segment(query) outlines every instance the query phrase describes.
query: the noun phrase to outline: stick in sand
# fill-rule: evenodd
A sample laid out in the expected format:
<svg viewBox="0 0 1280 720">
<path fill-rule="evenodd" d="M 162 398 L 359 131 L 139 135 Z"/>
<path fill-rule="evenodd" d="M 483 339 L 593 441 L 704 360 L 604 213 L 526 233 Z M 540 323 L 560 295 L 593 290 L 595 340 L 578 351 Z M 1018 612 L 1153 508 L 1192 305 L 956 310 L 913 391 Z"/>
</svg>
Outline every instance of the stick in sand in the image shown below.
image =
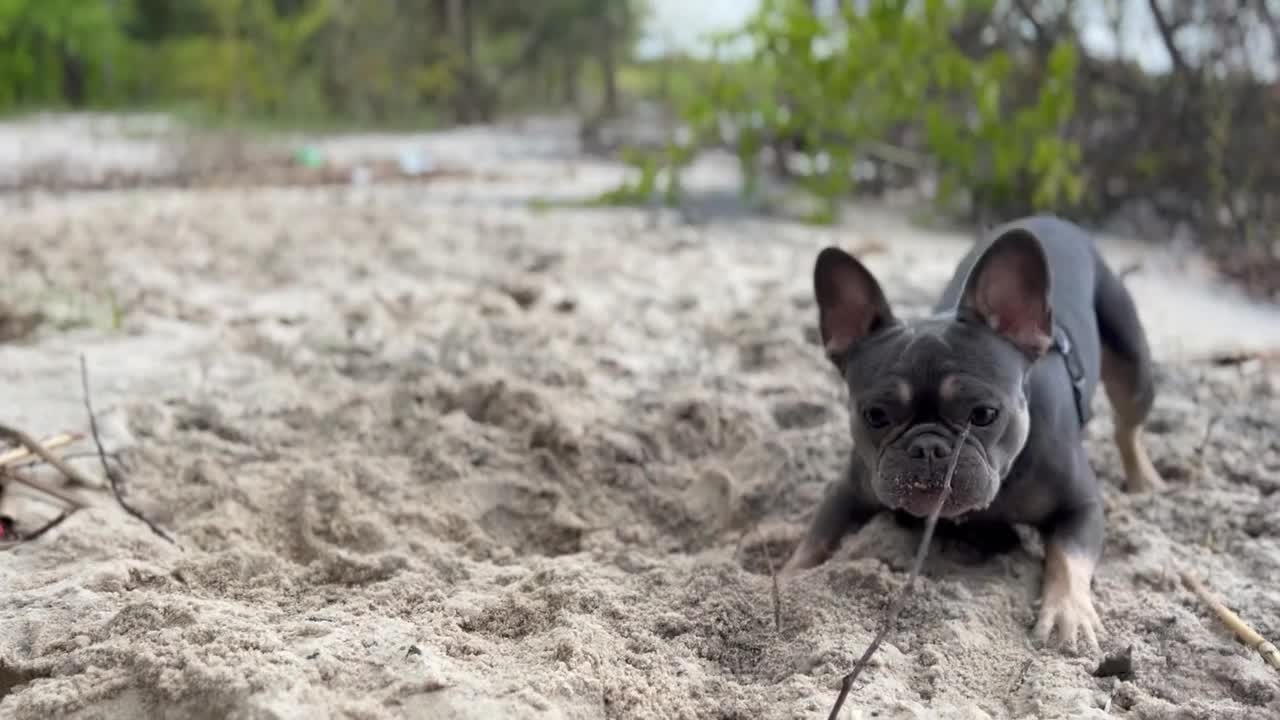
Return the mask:
<svg viewBox="0 0 1280 720">
<path fill-rule="evenodd" d="M 775 632 L 781 633 L 781 602 L 779 580 L 775 565 L 770 551 L 768 547 L 767 541 L 763 541 L 761 546 L 766 561 L 771 578 L 771 595 L 773 607 L 773 615 Z"/>
<path fill-rule="evenodd" d="M 153 533 L 172 544 L 177 544 L 168 534 L 139 511 L 127 503 L 121 495 L 119 474 L 111 467 L 107 460 L 107 455 L 101 441 L 95 414 L 93 410 L 91 399 L 87 365 L 84 355 L 80 355 L 80 365 L 84 402 L 88 416 L 91 432 L 104 473 L 107 478 L 111 492 L 120 507 L 127 513 L 145 524 Z"/>
<path fill-rule="evenodd" d="M 1265 662 L 1276 670 L 1280 670 L 1280 649 L 1257 632 L 1213 595 L 1190 570 L 1181 573 L 1181 581 L 1190 590 L 1203 602 L 1212 609 L 1215 613 L 1236 635 L 1243 642 L 1262 656 Z"/>
<path fill-rule="evenodd" d="M 896 595 L 887 609 L 882 626 L 851 672 L 842 679 L 840 692 L 827 720 L 837 720 L 840 711 L 856 679 L 892 628 L 905 604 L 906 599 L 923 564 L 939 515 L 951 491 L 952 479 L 958 463 L 960 452 L 970 432 L 970 427 L 968 423 L 952 448 L 950 463 L 944 479 L 944 485 L 936 505 L 929 515 L 906 582 Z"/>
</svg>

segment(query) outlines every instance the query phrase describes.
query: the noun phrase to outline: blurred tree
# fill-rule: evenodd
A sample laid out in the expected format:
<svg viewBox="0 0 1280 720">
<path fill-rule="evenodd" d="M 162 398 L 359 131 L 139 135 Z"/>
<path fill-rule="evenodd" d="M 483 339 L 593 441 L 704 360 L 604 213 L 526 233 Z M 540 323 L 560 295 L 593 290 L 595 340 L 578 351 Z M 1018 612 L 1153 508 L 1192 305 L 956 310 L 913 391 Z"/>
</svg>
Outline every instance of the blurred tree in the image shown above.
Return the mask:
<svg viewBox="0 0 1280 720">
<path fill-rule="evenodd" d="M 333 0 L 0 0 L 0 107 L 124 100 L 141 103 L 194 100 L 217 113 L 234 115 L 347 117 L 360 121 L 391 122 L 442 109 L 459 122 L 489 121 L 502 106 L 577 104 L 583 65 L 590 61 L 599 65 L 604 108 L 611 113 L 619 108 L 618 66 L 629 59 L 636 35 L 637 0 L 547 0 L 535 3 L 513 3 L 506 0 L 366 0 L 356 3 Z"/>
<path fill-rule="evenodd" d="M 123 18 L 110 3 L 99 0 L 0 0 L 0 107 L 34 103 L 69 104 L 76 107 L 105 97 L 106 70 L 124 38 L 121 28 Z"/>
<path fill-rule="evenodd" d="M 647 6 L 634 0 L 547 0 L 537 3 L 511 3 L 500 0 L 481 0 L 477 3 L 485 8 L 486 29 L 494 40 L 495 48 L 515 48 L 499 62 L 500 69 L 492 80 L 501 90 L 517 79 L 527 80 L 540 73 L 557 73 L 562 79 L 562 98 L 575 107 L 579 98 L 578 84 L 585 62 L 595 61 L 601 80 L 602 113 L 615 114 L 619 108 L 618 63 L 628 60 L 639 36 L 640 22 Z"/>
</svg>

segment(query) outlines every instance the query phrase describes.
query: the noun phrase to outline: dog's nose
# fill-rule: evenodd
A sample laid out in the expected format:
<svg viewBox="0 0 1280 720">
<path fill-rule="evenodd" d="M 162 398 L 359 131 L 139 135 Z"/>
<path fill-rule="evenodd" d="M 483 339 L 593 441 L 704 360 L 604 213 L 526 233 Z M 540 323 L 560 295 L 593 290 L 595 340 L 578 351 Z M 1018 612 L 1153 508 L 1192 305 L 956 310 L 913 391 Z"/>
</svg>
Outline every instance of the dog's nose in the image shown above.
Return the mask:
<svg viewBox="0 0 1280 720">
<path fill-rule="evenodd" d="M 908 448 L 908 454 L 913 459 L 922 460 L 926 459 L 935 460 L 950 457 L 951 447 L 942 436 L 931 434 L 925 434 L 913 439 Z"/>
</svg>

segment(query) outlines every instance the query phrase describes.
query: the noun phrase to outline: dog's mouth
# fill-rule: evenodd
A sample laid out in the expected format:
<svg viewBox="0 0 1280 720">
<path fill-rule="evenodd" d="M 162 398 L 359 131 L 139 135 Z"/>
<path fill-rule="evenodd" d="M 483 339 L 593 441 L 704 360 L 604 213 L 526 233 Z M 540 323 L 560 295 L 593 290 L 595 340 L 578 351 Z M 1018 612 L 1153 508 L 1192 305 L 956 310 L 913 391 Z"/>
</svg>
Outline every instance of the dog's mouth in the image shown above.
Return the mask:
<svg viewBox="0 0 1280 720">
<path fill-rule="evenodd" d="M 875 470 L 876 479 L 873 483 L 877 496 L 886 506 L 924 519 L 933 513 L 942 497 L 950 461 L 939 458 L 924 460 L 910 458 L 899 442 L 880 451 Z M 993 502 L 1001 481 L 980 444 L 969 442 L 960 449 L 951 483 L 951 490 L 943 502 L 939 513 L 940 517 L 955 520 L 966 514 L 984 509 Z"/>
<path fill-rule="evenodd" d="M 897 493 L 895 509 L 901 510 L 920 518 L 926 518 L 934 512 L 942 495 L 943 487 L 935 487 L 931 489 L 906 489 L 902 492 Z M 955 519 L 974 510 L 980 509 L 976 503 L 970 502 L 963 498 L 958 498 L 953 491 L 946 499 L 939 513 L 939 517 L 950 519 Z"/>
<path fill-rule="evenodd" d="M 942 478 L 933 473 L 916 474 L 895 474 L 891 476 L 881 476 L 878 493 L 885 504 L 894 509 L 903 511 L 920 518 L 926 518 L 934 512 L 942 498 L 945 486 Z M 952 480 L 951 489 L 942 503 L 939 517 L 955 520 L 966 514 L 984 509 L 992 502 L 999 484 L 979 457 L 976 467 L 970 467 L 966 473 L 957 472 Z"/>
</svg>

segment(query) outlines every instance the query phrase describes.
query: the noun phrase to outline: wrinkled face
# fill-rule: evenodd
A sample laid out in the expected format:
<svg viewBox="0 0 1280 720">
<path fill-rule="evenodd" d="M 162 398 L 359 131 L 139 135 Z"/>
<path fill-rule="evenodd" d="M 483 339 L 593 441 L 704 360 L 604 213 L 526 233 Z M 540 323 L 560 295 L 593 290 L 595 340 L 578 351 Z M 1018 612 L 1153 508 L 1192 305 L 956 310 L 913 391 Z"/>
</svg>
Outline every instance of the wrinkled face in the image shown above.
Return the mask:
<svg viewBox="0 0 1280 720">
<path fill-rule="evenodd" d="M 959 454 L 951 492 L 940 514 L 950 518 L 990 505 L 1029 435 L 1027 384 L 1030 367 L 1051 347 L 1052 315 L 1048 300 L 1051 280 L 1046 256 L 1037 238 L 1026 230 L 1014 229 L 1002 233 L 981 251 L 965 278 L 954 316 L 903 323 L 895 317 L 877 280 L 862 263 L 838 248 L 829 247 L 820 252 L 814 268 L 814 291 L 819 311 L 819 330 L 827 356 L 841 370 L 848 386 L 855 451 L 872 471 L 873 491 L 885 505 L 920 516 L 930 515 L 943 491 L 953 447 L 968 423 L 970 434 Z"/>
<path fill-rule="evenodd" d="M 1012 346 L 981 327 L 952 320 L 931 319 L 888 328 L 849 356 L 844 375 L 849 392 L 851 428 L 856 452 L 871 470 L 873 491 L 884 505 L 923 517 L 932 512 L 942 492 L 955 445 L 967 422 L 971 433 L 960 451 L 949 497 L 940 514 L 945 518 L 987 507 L 995 498 L 1001 483 L 1027 440 L 1030 422 L 1025 388 L 1029 361 Z"/>
</svg>

